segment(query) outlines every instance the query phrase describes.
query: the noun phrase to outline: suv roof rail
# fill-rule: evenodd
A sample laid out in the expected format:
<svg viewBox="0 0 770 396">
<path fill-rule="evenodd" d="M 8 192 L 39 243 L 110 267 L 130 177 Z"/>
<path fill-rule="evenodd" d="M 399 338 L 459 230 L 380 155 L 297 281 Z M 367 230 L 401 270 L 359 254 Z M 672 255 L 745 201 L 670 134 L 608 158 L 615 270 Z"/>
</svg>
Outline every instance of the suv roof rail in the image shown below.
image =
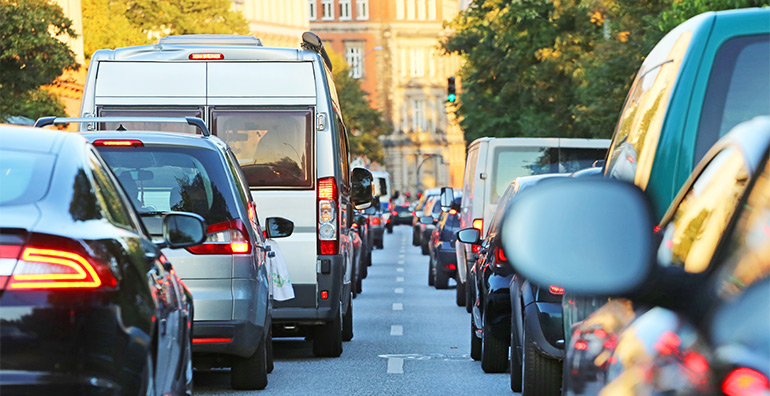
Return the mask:
<svg viewBox="0 0 770 396">
<path fill-rule="evenodd" d="M 250 46 L 262 46 L 262 43 L 260 39 L 252 36 L 240 35 L 216 34 L 192 34 L 190 35 L 174 35 L 161 38 L 158 42 L 159 45 L 227 45 Z"/>
<path fill-rule="evenodd" d="M 302 41 L 301 48 L 315 51 L 321 55 L 329 71 L 333 71 L 332 63 L 325 49 L 322 41 L 320 37 L 316 34 L 312 32 L 308 31 L 302 34 Z"/>
<path fill-rule="evenodd" d="M 209 137 L 211 134 L 203 120 L 195 117 L 87 117 L 77 118 L 55 117 L 42 117 L 35 122 L 34 126 L 39 128 L 55 124 L 76 123 L 94 123 L 98 122 L 105 123 L 139 122 L 160 123 L 185 123 L 197 127 L 201 132 L 204 137 Z"/>
</svg>

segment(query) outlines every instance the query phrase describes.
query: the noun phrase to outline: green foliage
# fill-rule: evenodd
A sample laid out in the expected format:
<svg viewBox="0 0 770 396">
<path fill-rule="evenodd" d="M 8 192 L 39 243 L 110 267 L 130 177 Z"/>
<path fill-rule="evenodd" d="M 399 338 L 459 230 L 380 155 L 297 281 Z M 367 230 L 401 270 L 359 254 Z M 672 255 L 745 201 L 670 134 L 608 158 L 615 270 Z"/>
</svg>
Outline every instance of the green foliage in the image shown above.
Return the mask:
<svg viewBox="0 0 770 396">
<path fill-rule="evenodd" d="M 483 136 L 547 136 L 611 138 L 621 108 L 635 73 L 646 55 L 668 31 L 693 16 L 708 11 L 766 5 L 768 0 L 477 0 L 449 24 L 456 32 L 442 43 L 445 52 L 461 54 L 467 61 L 461 73 L 463 89 L 456 107 L 468 141 Z"/>
<path fill-rule="evenodd" d="M 55 98 L 39 90 L 41 86 L 53 82 L 65 68 L 77 68 L 74 55 L 67 45 L 55 37 L 76 37 L 71 25 L 73 23 L 64 16 L 62 10 L 58 5 L 46 0 L 0 0 L 0 58 L 0 120 L 15 115 L 21 115 L 36 119 L 39 115 L 63 114 L 62 107 Z"/>
<path fill-rule="evenodd" d="M 146 44 L 157 41 L 158 37 L 182 34 L 245 34 L 249 31 L 247 21 L 241 13 L 230 10 L 231 2 L 227 0 L 83 0 L 84 42 L 86 57 L 90 57 L 95 50 L 102 48 L 113 48 Z"/>
<path fill-rule="evenodd" d="M 382 113 L 371 107 L 366 93 L 362 90 L 359 80 L 350 77 L 348 65 L 342 57 L 327 49 L 333 65 L 333 77 L 345 122 L 350 132 L 348 136 L 352 156 L 366 156 L 369 160 L 382 163 L 384 159 L 383 147 L 379 137 L 389 132 L 388 124 L 383 121 Z"/>
</svg>

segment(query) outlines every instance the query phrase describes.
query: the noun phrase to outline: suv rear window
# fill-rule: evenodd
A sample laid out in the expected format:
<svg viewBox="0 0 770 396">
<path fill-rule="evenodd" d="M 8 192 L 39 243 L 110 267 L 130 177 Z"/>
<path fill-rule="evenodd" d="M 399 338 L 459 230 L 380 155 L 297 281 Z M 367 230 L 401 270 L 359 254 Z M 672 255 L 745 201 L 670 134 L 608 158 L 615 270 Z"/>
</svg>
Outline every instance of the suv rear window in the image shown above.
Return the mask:
<svg viewBox="0 0 770 396">
<path fill-rule="evenodd" d="M 55 157 L 49 154 L 0 150 L 0 205 L 16 205 L 36 202 L 44 196 L 49 186 Z"/>
<path fill-rule="evenodd" d="M 298 188 L 313 188 L 312 149 L 311 127 L 312 123 L 312 112 L 306 109 L 298 110 L 274 110 L 214 109 L 211 114 L 212 132 L 229 145 L 239 162 L 250 188 L 273 188 L 277 187 Z"/>
<path fill-rule="evenodd" d="M 113 171 L 152 235 L 159 235 L 161 231 L 161 215 L 169 211 L 181 211 L 197 213 L 203 217 L 208 225 L 229 221 L 239 217 L 228 180 L 229 175 L 225 170 L 218 152 L 213 150 L 169 147 L 150 147 L 120 148 L 100 147 L 99 152 Z"/>
</svg>

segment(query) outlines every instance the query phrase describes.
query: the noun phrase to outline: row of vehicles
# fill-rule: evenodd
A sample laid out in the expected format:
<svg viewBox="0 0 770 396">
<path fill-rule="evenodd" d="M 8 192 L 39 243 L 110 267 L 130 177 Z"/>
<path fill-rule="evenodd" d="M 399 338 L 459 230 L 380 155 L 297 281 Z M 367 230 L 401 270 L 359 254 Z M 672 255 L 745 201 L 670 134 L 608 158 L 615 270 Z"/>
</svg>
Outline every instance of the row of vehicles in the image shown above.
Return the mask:
<svg viewBox="0 0 770 396">
<path fill-rule="evenodd" d="M 517 159 L 501 168 L 488 166 L 498 144 L 504 147 L 516 139 L 480 139 L 469 146 L 457 238 L 457 290 L 466 292 L 467 309 L 471 312 L 471 356 L 480 361 L 485 372 L 509 372 L 511 389 L 524 395 L 616 395 L 621 394 L 770 395 L 770 263 L 768 230 L 770 163 L 770 9 L 746 9 L 702 14 L 691 19 L 668 33 L 645 59 L 630 90 L 612 140 L 594 148 L 602 161 L 564 169 L 560 157 L 534 162 L 548 171 L 523 173 L 533 165 Z M 437 199 L 445 213 L 453 211 L 453 193 L 446 188 Z"/>
<path fill-rule="evenodd" d="M 374 178 L 368 170 L 350 167 L 347 131 L 331 76 L 331 64 L 319 36 L 305 32 L 301 49 L 263 48 L 257 38 L 225 35 L 167 36 L 154 45 L 97 51 L 91 59 L 80 119 L 39 119 L 36 127 L 78 123 L 80 135 L 44 129 L 3 127 L 1 148 L 0 295 L 0 390 L 4 394 L 59 393 L 84 394 L 192 394 L 192 368 L 230 367 L 233 389 L 263 389 L 273 368 L 271 338 L 287 336 L 311 338 L 315 356 L 336 357 L 353 335 L 353 298 L 365 273 L 367 246 L 382 245 L 382 232 L 362 228 L 357 214 L 373 205 Z M 275 299 L 273 292 L 290 281 L 294 298 Z M 273 263 L 280 258 L 288 274 L 287 280 Z"/>
</svg>

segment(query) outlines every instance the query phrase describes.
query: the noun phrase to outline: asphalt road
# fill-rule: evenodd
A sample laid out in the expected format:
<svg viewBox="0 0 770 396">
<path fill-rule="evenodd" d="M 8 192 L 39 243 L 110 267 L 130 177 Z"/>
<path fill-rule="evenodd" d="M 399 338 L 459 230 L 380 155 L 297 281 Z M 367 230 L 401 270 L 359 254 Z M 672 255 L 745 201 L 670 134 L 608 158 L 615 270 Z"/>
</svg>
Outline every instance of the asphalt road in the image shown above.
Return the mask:
<svg viewBox="0 0 770 396">
<path fill-rule="evenodd" d="M 411 246 L 411 228 L 407 226 L 396 226 L 393 234 L 385 234 L 384 249 L 373 251 L 373 263 L 363 284 L 363 292 L 354 301 L 354 339 L 344 344 L 343 355 L 338 358 L 317 358 L 313 356 L 311 343 L 300 339 L 274 339 L 275 370 L 268 376 L 269 384 L 265 390 L 250 392 L 229 390 L 229 370 L 195 371 L 195 393 L 205 395 L 241 395 L 250 393 L 264 395 L 434 395 L 511 394 L 508 374 L 485 374 L 478 363 L 470 359 L 470 319 L 464 308 L 459 307 L 454 303 L 455 289 L 437 290 L 427 285 L 428 257 L 421 255 L 419 247 Z"/>
</svg>

